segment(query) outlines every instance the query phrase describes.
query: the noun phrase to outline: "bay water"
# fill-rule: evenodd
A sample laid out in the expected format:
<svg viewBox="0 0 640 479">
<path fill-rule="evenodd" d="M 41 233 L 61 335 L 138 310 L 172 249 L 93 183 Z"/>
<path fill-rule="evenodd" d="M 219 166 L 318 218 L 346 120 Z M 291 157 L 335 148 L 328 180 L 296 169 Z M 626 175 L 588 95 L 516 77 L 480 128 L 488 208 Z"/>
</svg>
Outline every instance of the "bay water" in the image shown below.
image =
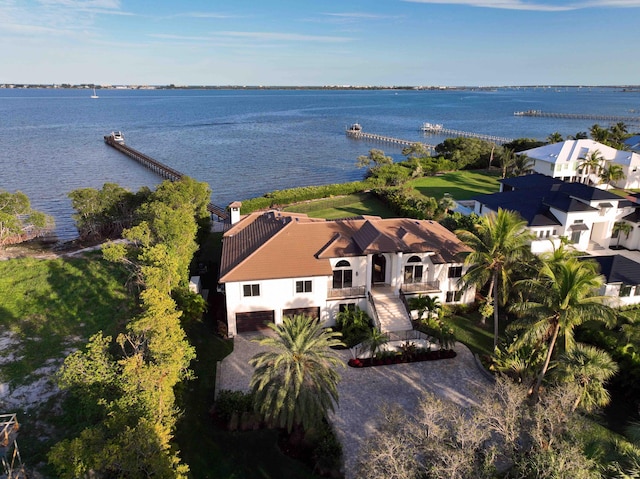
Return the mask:
<svg viewBox="0 0 640 479">
<path fill-rule="evenodd" d="M 444 136 L 423 134 L 419 129 L 424 122 L 439 123 L 447 128 L 512 138 L 528 137 L 542 140 L 555 131 L 565 136 L 588 130 L 595 122 L 607 128 L 607 121 L 520 117 L 513 114 L 522 110 L 640 117 L 640 91 L 617 88 L 573 87 L 523 87 L 488 90 L 145 90 L 98 90 L 98 99 L 90 98 L 92 91 L 76 89 L 0 89 L 0 189 L 26 192 L 35 208 L 53 216 L 60 241 L 77 237 L 68 192 L 83 187 L 101 188 L 104 183 L 113 182 L 134 191 L 143 186 L 155 187 L 162 178 L 103 143 L 103 136 L 116 129 L 123 132 L 128 145 L 185 174 L 211 185 L 213 203 L 223 205 L 283 188 L 350 181 L 362 178 L 363 172 L 355 167 L 357 157 L 376 147 L 400 161 L 402 146 L 349 139 L 344 128 L 358 121 L 366 132 L 435 144 L 445 140 Z M 640 131 L 640 124 L 627 123 L 630 131 Z"/>
</svg>

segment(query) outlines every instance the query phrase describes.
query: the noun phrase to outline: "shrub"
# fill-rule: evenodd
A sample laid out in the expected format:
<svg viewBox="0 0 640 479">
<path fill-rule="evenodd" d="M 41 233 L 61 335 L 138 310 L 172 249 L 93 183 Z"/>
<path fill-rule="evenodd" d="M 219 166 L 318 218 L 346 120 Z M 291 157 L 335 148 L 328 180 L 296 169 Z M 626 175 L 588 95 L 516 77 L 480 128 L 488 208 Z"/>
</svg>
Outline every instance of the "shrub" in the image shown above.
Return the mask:
<svg viewBox="0 0 640 479">
<path fill-rule="evenodd" d="M 215 402 L 215 412 L 218 417 L 226 422 L 230 420 L 231 416 L 235 413 L 239 415 L 245 412 L 253 412 L 253 395 L 250 393 L 245 393 L 241 391 L 221 390 Z"/>
</svg>

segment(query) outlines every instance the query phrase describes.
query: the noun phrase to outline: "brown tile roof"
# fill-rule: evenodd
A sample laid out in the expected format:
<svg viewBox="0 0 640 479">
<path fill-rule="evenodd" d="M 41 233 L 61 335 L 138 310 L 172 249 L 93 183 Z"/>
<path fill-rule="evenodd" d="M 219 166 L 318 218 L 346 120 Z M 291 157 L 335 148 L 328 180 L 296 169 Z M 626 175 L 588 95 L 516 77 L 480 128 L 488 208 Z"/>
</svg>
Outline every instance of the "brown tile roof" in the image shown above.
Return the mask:
<svg viewBox="0 0 640 479">
<path fill-rule="evenodd" d="M 220 282 L 242 281 L 296 277 L 329 276 L 333 273 L 328 258 L 360 256 L 384 252 L 390 253 L 433 252 L 432 260 L 437 263 L 461 262 L 460 254 L 468 253 L 470 249 L 463 245 L 454 234 L 435 222 L 426 220 L 400 219 L 381 219 L 377 217 L 366 217 L 329 221 L 312 219 L 302 215 L 274 212 L 256 213 L 244 218 L 224 235 Z"/>
</svg>

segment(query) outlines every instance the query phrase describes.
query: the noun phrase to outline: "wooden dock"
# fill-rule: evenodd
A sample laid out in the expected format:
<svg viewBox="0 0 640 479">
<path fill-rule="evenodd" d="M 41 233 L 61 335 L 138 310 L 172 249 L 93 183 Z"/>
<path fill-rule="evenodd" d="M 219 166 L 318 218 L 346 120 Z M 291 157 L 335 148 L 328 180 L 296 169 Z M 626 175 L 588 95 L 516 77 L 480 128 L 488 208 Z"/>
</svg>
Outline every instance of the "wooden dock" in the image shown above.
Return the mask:
<svg viewBox="0 0 640 479">
<path fill-rule="evenodd" d="M 640 117 L 633 117 L 610 115 L 588 114 L 559 113 L 549 112 L 544 112 L 540 110 L 527 110 L 525 111 L 518 111 L 514 112 L 514 116 L 533 117 L 559 118 L 564 119 L 578 119 L 597 120 L 619 122 L 640 123 Z"/>
<path fill-rule="evenodd" d="M 404 146 L 422 145 L 429 150 L 435 150 L 435 145 L 425 143 L 421 142 L 402 139 L 376 134 L 370 133 L 366 133 L 360 130 L 346 129 L 346 133 L 350 138 L 368 140 Z"/>
<path fill-rule="evenodd" d="M 131 158 L 160 176 L 171 181 L 178 181 L 185 175 L 178 171 L 120 142 L 115 141 L 112 135 L 105 135 L 104 138 L 105 143 Z M 228 218 L 228 214 L 225 208 L 209 203 L 207 209 L 210 214 L 217 216 L 220 221 L 224 221 Z"/>
<path fill-rule="evenodd" d="M 447 136 L 475 138 L 500 144 L 509 143 L 515 139 L 471 132 L 462 131 L 453 129 L 444 128 L 438 124 L 429 126 L 423 125 L 421 131 L 431 134 L 439 134 Z"/>
</svg>

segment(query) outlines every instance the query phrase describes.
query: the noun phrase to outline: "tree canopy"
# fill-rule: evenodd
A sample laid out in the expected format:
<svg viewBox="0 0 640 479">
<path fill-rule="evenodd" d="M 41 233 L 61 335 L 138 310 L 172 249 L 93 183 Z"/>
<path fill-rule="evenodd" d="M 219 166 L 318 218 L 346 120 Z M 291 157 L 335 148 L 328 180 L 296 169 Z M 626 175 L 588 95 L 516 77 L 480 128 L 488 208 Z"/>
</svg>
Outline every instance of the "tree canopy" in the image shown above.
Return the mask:
<svg viewBox="0 0 640 479">
<path fill-rule="evenodd" d="M 47 215 L 31 208 L 30 201 L 27 195 L 19 191 L 13 194 L 7 191 L 0 190 L 0 248 L 8 244 L 19 243 L 42 235 L 50 231 L 54 225 L 53 219 Z"/>
</svg>

